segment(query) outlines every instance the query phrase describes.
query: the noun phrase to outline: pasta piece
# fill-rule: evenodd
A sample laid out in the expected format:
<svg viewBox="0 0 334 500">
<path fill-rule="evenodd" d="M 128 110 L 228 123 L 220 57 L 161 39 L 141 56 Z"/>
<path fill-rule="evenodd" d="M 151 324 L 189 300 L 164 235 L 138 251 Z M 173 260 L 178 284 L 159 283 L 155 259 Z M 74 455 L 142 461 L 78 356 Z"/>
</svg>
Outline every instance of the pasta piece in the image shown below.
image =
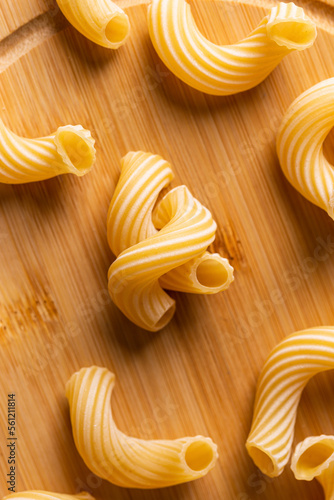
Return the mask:
<svg viewBox="0 0 334 500">
<path fill-rule="evenodd" d="M 147 489 L 164 487 L 194 480 L 207 474 L 214 466 L 218 457 L 217 447 L 210 438 L 200 436 L 183 438 L 174 440 L 145 440 L 127 436 L 117 429 L 114 422 L 110 406 L 111 395 L 115 380 L 115 375 L 106 369 L 93 366 L 75 373 L 67 383 L 66 392 L 69 403 L 74 440 L 79 453 L 87 466 L 95 474 L 121 487 Z"/>
<path fill-rule="evenodd" d="M 157 227 L 153 225 L 152 216 L 153 209 L 161 190 L 167 187 L 173 178 L 173 174 L 170 165 L 159 156 L 139 151 L 128 153 L 122 160 L 122 166 L 121 175 L 109 208 L 107 226 L 109 246 L 116 256 L 128 248 L 158 233 Z M 227 260 L 216 254 L 205 253 L 167 273 L 160 280 L 160 285 L 164 288 L 185 292 L 206 294 L 218 292 L 227 288 L 233 280 L 233 269 L 229 264 Z M 161 227 L 167 224 L 169 220 L 164 220 Z"/>
<path fill-rule="evenodd" d="M 247 440 L 246 445 L 249 454 L 261 471 L 271 477 L 278 476 L 283 470 L 289 458 L 293 439 L 296 414 L 302 391 L 309 380 L 318 373 L 334 368 L 334 326 L 325 326 L 297 332 L 289 336 L 275 347 L 269 356 L 261 372 L 257 387 L 253 419 L 250 433 Z"/>
<path fill-rule="evenodd" d="M 277 136 L 277 151 L 281 167 L 288 181 L 307 199 L 327 212 L 334 219 L 334 169 L 324 156 L 323 147 L 324 140 L 334 125 L 334 78 L 330 78 L 319 83 L 300 95 L 290 106 L 284 117 Z"/>
<path fill-rule="evenodd" d="M 315 478 L 320 482 L 324 490 L 326 500 L 334 500 L 334 436 L 321 435 L 321 436 L 307 438 L 302 442 L 298 444 L 292 458 L 291 467 L 296 479 L 310 481 Z"/>
<path fill-rule="evenodd" d="M 216 95 L 229 95 L 244 91 L 254 87 L 260 83 L 269 75 L 285 56 L 294 50 L 303 50 L 313 45 L 316 36 L 316 25 L 305 16 L 303 9 L 291 3 L 278 3 L 262 21 L 255 30 L 244 39 L 233 45 L 219 46 L 209 41 L 199 32 L 191 12 L 190 5 L 184 0 L 154 0 L 148 9 L 148 23 L 151 40 L 159 56 L 167 67 L 181 80 L 192 87 L 206 93 Z"/>
<path fill-rule="evenodd" d="M 70 125 L 61 127 L 52 135 L 37 139 L 30 139 L 19 137 L 8 129 L 0 119 L 0 183 L 17 184 L 45 180 L 61 174 L 70 173 L 81 176 L 89 172 L 95 160 L 95 154 L 94 141 L 89 131 L 84 129 L 81 125 L 74 126 Z"/>
<path fill-rule="evenodd" d="M 37 490 L 31 490 L 33 491 L 28 491 L 16 493 L 13 493 L 5 497 L 1 500 L 95 500 L 90 494 L 86 492 L 82 492 L 78 494 L 72 495 L 53 493 Z"/>
<path fill-rule="evenodd" d="M 90 40 L 104 47 L 112 49 L 116 49 L 123 45 L 129 36 L 130 26 L 129 19 L 123 10 L 110 0 L 56 0 L 61 11 L 72 25 L 82 34 Z"/>
<path fill-rule="evenodd" d="M 109 292 L 113 301 L 132 322 L 141 327 L 151 331 L 157 331 L 165 326 L 171 319 L 175 311 L 175 302 L 163 290 L 159 284 L 159 278 L 170 270 L 187 262 L 197 256 L 201 255 L 212 242 L 215 236 L 216 226 L 209 211 L 204 207 L 193 197 L 185 186 L 180 186 L 167 193 L 153 214 L 153 223 L 158 227 L 160 218 L 169 222 L 156 234 L 122 252 L 110 267 L 108 275 L 108 284 Z"/>
</svg>

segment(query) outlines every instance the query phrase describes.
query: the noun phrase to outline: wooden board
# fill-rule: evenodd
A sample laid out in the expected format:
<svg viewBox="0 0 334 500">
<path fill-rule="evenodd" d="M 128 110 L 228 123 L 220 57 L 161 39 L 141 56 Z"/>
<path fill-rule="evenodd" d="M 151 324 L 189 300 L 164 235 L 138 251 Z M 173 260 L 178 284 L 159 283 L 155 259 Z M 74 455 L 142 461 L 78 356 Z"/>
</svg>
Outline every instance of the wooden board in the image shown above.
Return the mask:
<svg viewBox="0 0 334 500">
<path fill-rule="evenodd" d="M 275 152 L 275 136 L 282 115 L 295 96 L 319 81 L 334 75 L 334 39 L 321 27 L 315 46 L 306 52 L 289 55 L 265 82 L 247 93 L 224 98 L 206 96 L 182 84 L 162 65 L 153 49 L 147 33 L 145 5 L 135 5 L 128 10 L 133 27 L 130 41 L 116 53 L 97 47 L 69 28 L 38 45 L 0 74 L 0 106 L 2 118 L 18 135 L 43 136 L 65 123 L 79 123 L 92 130 L 97 141 L 98 159 L 93 172 L 81 179 L 67 176 L 28 186 L 0 186 L 0 420 L 0 494 L 6 494 L 7 455 L 6 426 L 7 393 L 15 392 L 17 405 L 17 490 L 36 489 L 72 493 L 86 488 L 98 499 L 168 500 L 173 499 L 315 499 L 323 495 L 317 483 L 296 482 L 288 467 L 282 476 L 272 481 L 261 476 L 243 447 L 250 427 L 256 380 L 266 357 L 275 344 L 293 331 L 315 325 L 334 324 L 334 226 L 328 215 L 301 197 L 283 177 Z M 235 269 L 235 281 L 228 291 L 210 298 L 173 293 L 178 305 L 175 317 L 167 328 L 156 334 L 144 332 L 125 319 L 108 298 L 106 275 L 113 258 L 106 241 L 106 214 L 119 174 L 121 156 L 136 148 L 156 152 L 172 162 L 176 177 L 172 185 L 185 184 L 212 212 L 219 228 L 213 248 L 229 258 Z M 115 420 L 122 431 L 144 438 L 172 438 L 196 434 L 210 435 L 219 446 L 220 459 L 215 469 L 206 477 L 193 483 L 158 491 L 131 491 L 114 487 L 91 474 L 78 455 L 72 439 L 67 404 L 64 393 L 65 383 L 76 369 L 94 364 L 109 367 L 118 377 L 112 404 Z M 192 4 L 201 30 L 215 42 L 230 43 L 250 32 L 267 10 L 260 6 L 209 2 Z M 302 397 L 297 422 L 295 443 L 310 434 L 333 433 L 334 373 L 329 373 L 312 380 Z M 327 140 L 328 157 L 334 160 L 334 140 Z"/>
</svg>

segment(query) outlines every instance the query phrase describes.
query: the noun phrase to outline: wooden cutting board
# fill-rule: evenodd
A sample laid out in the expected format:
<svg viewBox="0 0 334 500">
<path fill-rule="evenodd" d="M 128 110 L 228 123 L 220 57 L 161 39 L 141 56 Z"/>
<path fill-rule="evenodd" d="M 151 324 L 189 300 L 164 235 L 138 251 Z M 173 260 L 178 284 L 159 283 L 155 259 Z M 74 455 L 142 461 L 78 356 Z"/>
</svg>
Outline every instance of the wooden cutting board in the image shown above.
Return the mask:
<svg viewBox="0 0 334 500">
<path fill-rule="evenodd" d="M 182 84 L 161 64 L 149 40 L 146 23 L 146 5 L 134 1 L 128 11 L 133 31 L 127 44 L 115 53 L 92 44 L 67 25 L 53 3 L 46 0 L 23 0 L 14 5 L 10 0 L 1 0 L 3 67 L 8 67 L 0 75 L 0 116 L 16 133 L 30 137 L 46 135 L 65 123 L 81 124 L 92 131 L 97 145 L 97 162 L 93 172 L 81 179 L 68 176 L 25 186 L 0 186 L 0 420 L 0 496 L 7 494 L 7 393 L 15 393 L 17 409 L 17 491 L 36 489 L 72 493 L 86 488 L 99 500 L 229 499 L 234 500 L 295 498 L 300 500 L 323 498 L 319 484 L 295 481 L 289 468 L 276 480 L 264 479 L 247 455 L 244 445 L 250 426 L 257 377 L 270 350 L 290 332 L 312 326 L 334 324 L 334 225 L 328 215 L 302 198 L 283 177 L 275 152 L 275 136 L 283 113 L 295 97 L 315 83 L 334 75 L 334 17 L 331 7 L 307 1 L 307 10 L 319 24 L 318 40 L 312 49 L 288 56 L 265 82 L 249 92 L 229 97 L 208 97 Z M 176 177 L 173 185 L 186 184 L 195 196 L 211 210 L 219 228 L 212 248 L 229 258 L 235 269 L 235 281 L 227 291 L 216 296 L 204 297 L 173 293 L 178 308 L 172 323 L 160 333 L 146 333 L 130 323 L 110 301 L 107 291 L 107 270 L 113 259 L 106 240 L 106 214 L 120 171 L 120 158 L 130 150 L 140 149 L 160 154 L 172 163 Z M 206 477 L 196 482 L 164 490 L 132 491 L 114 487 L 91 474 L 79 456 L 73 443 L 64 386 L 74 371 L 93 364 L 109 367 L 118 376 L 112 404 L 115 420 L 121 431 L 147 439 L 200 434 L 211 436 L 219 447 L 220 459 L 215 469 Z M 247 34 L 267 12 L 269 3 L 260 6 L 212 1 L 191 3 L 202 33 L 218 43 L 231 43 Z M 299 407 L 295 443 L 311 434 L 334 433 L 334 373 L 329 373 L 310 381 Z M 327 156 L 334 162 L 334 135 L 326 143 Z"/>
</svg>

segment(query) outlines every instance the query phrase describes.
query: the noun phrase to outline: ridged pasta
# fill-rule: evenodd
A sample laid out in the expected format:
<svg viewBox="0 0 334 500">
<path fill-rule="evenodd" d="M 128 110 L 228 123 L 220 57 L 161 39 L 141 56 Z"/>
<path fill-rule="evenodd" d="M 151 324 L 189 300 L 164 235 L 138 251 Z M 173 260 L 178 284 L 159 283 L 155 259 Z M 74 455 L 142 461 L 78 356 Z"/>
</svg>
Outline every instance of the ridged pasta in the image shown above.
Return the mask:
<svg viewBox="0 0 334 500">
<path fill-rule="evenodd" d="M 130 28 L 129 18 L 122 9 L 110 0 L 56 0 L 61 11 L 72 25 L 82 34 L 90 40 L 104 47 L 112 49 L 116 49 L 123 45 L 129 36 Z"/>
<path fill-rule="evenodd" d="M 53 493 L 37 490 L 28 491 L 15 493 L 5 496 L 2 500 L 95 500 L 90 494 L 86 492 L 82 492 L 78 494 L 72 495 Z"/>
<path fill-rule="evenodd" d="M 66 392 L 69 403 L 74 440 L 79 453 L 87 466 L 94 474 L 114 484 L 122 487 L 147 489 L 164 487 L 194 480 L 207 474 L 214 466 L 218 457 L 217 447 L 210 438 L 200 436 L 169 440 L 145 440 L 127 436 L 117 429 L 113 419 L 110 404 L 111 396 L 116 376 L 105 368 L 93 366 L 75 373 L 67 383 Z"/>
<path fill-rule="evenodd" d="M 46 137 L 35 139 L 23 138 L 18 136 L 9 130 L 0 119 L 0 183 L 13 184 L 18 184 L 44 180 L 63 174 L 71 173 L 77 176 L 82 176 L 89 172 L 95 162 L 95 154 L 94 141 L 89 131 L 84 129 L 81 125 L 74 126 L 70 125 L 59 127 L 55 133 Z"/>
<path fill-rule="evenodd" d="M 139 151 L 129 153 L 123 158 L 121 175 L 109 208 L 107 225 L 108 241 L 113 252 L 118 257 L 109 270 L 109 292 L 114 302 L 132 322 L 150 331 L 156 331 L 162 328 L 170 321 L 175 309 L 175 303 L 162 289 L 162 287 L 195 293 L 215 293 L 228 287 L 233 280 L 233 269 L 226 260 L 217 254 L 211 254 L 205 251 L 214 238 L 216 227 L 209 211 L 193 198 L 185 187 L 180 187 L 169 192 L 153 211 L 161 189 L 167 187 L 173 177 L 170 165 L 159 156 Z"/>
<path fill-rule="evenodd" d="M 291 105 L 284 116 L 277 137 L 277 151 L 281 167 L 288 181 L 307 199 L 327 212 L 334 219 L 334 168 L 324 156 L 323 147 L 324 140 L 334 125 L 334 78 L 330 78 L 319 83 L 300 95 Z"/>
<path fill-rule="evenodd" d="M 275 347 L 269 356 L 261 372 L 257 387 L 252 426 L 246 443 L 246 447 L 250 456 L 262 472 L 271 477 L 278 476 L 283 470 L 289 458 L 294 434 L 294 428 L 297 409 L 302 392 L 308 381 L 317 373 L 334 368 L 334 326 L 325 326 L 299 331 L 289 336 Z"/>
<path fill-rule="evenodd" d="M 191 12 L 190 5 L 184 0 L 154 0 L 148 9 L 148 22 L 150 37 L 157 53 L 167 67 L 181 80 L 192 87 L 206 93 L 216 95 L 226 95 L 233 94 L 247 90 L 259 84 L 267 77 L 286 55 L 295 50 L 304 50 L 312 45 L 316 37 L 316 28 L 313 22 L 305 16 L 303 9 L 291 3 L 278 3 L 260 23 L 257 28 L 244 39 L 232 45 L 220 46 L 209 41 L 199 32 Z"/>
<path fill-rule="evenodd" d="M 334 436 L 320 435 L 322 436 L 309 437 L 297 445 L 291 461 L 291 467 L 296 479 L 310 481 L 315 478 L 320 482 L 324 490 L 326 500 L 334 500 Z"/>
</svg>

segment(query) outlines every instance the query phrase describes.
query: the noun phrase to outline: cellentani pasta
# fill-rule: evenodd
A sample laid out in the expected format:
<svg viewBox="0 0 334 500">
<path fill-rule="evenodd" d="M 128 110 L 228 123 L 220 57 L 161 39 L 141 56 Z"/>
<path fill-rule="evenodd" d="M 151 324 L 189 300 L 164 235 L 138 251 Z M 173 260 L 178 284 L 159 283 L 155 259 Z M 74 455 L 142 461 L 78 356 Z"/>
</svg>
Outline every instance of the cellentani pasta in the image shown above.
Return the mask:
<svg viewBox="0 0 334 500">
<path fill-rule="evenodd" d="M 34 490 L 32 491 L 28 491 L 16 493 L 13 493 L 5 497 L 1 500 L 95 500 L 92 496 L 86 492 L 82 492 L 78 494 L 72 495 L 53 493 L 48 492 L 44 491 Z"/>
<path fill-rule="evenodd" d="M 209 211 L 196 200 L 184 186 L 176 188 L 168 193 L 153 210 L 161 190 L 168 186 L 173 177 L 170 165 L 158 155 L 141 152 L 130 152 L 123 158 L 121 175 L 109 208 L 107 228 L 109 245 L 117 258 L 110 268 L 108 276 L 110 295 L 115 303 L 131 321 L 150 331 L 156 331 L 164 327 L 174 314 L 175 302 L 164 292 L 163 288 L 196 293 L 215 293 L 228 287 L 233 280 L 233 269 L 228 262 L 219 255 L 206 252 L 207 247 L 214 239 L 216 227 Z"/>
<path fill-rule="evenodd" d="M 309 380 L 318 373 L 334 368 L 334 326 L 307 329 L 294 333 L 278 344 L 269 356 L 262 370 L 258 381 L 252 425 L 246 444 L 248 452 L 254 462 L 263 473 L 271 477 L 278 476 L 283 470 L 289 458 L 292 444 L 297 409 L 302 391 Z"/>
<path fill-rule="evenodd" d="M 70 125 L 59 127 L 55 133 L 46 137 L 35 139 L 22 138 L 10 131 L 0 119 L 0 183 L 17 184 L 45 180 L 61 174 L 71 173 L 77 176 L 82 176 L 89 172 L 95 162 L 95 153 L 94 142 L 90 132 L 79 125 L 75 126 Z"/>
<path fill-rule="evenodd" d="M 313 22 L 305 16 L 303 9 L 291 3 L 278 3 L 261 22 L 258 27 L 244 39 L 233 45 L 219 46 L 209 41 L 199 32 L 191 12 L 190 5 L 184 0 L 153 0 L 148 9 L 148 23 L 151 40 L 159 56 L 167 67 L 181 80 L 192 87 L 205 93 L 217 95 L 228 95 L 247 90 L 259 84 L 267 77 L 286 55 L 295 50 L 304 50 L 312 45 L 316 37 L 316 28 Z"/>
<path fill-rule="evenodd" d="M 322 436 L 309 437 L 297 445 L 291 461 L 291 467 L 296 479 L 310 481 L 315 478 L 320 482 L 324 490 L 326 500 L 334 500 L 334 436 L 320 435 Z"/>
<path fill-rule="evenodd" d="M 207 474 L 214 466 L 218 457 L 217 447 L 210 438 L 200 436 L 169 440 L 145 440 L 127 436 L 117 429 L 113 419 L 110 404 L 111 396 L 115 380 L 115 375 L 106 369 L 93 366 L 75 373 L 67 383 L 66 392 L 69 403 L 74 440 L 79 453 L 87 466 L 94 474 L 114 484 L 122 487 L 147 489 L 165 487 L 194 480 Z"/>
<path fill-rule="evenodd" d="M 287 179 L 304 197 L 327 212 L 334 219 L 334 169 L 324 156 L 323 147 L 324 140 L 334 125 L 334 77 L 319 83 L 300 95 L 290 106 L 284 117 L 277 136 L 277 151 L 281 167 Z"/>
<path fill-rule="evenodd" d="M 129 19 L 123 10 L 110 0 L 57 0 L 58 6 L 68 20 L 79 32 L 92 41 L 104 47 L 115 49 L 119 48 L 125 42 L 129 35 L 130 27 Z"/>
</svg>

